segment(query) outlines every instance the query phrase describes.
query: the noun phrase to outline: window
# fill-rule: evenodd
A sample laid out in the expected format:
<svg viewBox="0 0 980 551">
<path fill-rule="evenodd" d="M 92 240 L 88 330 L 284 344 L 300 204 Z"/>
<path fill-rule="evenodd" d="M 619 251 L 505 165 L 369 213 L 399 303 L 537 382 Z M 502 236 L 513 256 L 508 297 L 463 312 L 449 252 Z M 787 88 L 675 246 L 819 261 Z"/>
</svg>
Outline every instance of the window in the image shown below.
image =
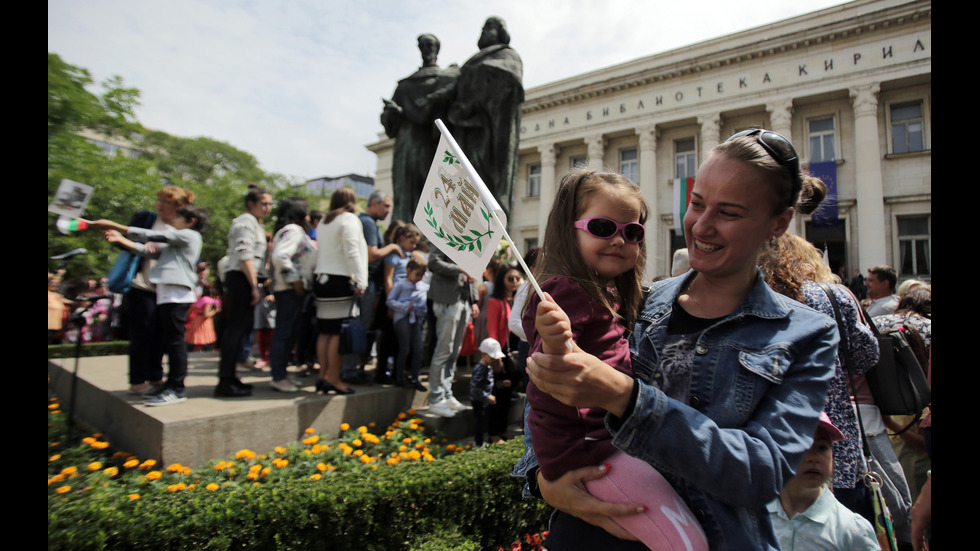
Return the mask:
<svg viewBox="0 0 980 551">
<path fill-rule="evenodd" d="M 638 156 L 637 149 L 625 149 L 620 151 L 620 173 L 633 182 L 638 184 Z"/>
<path fill-rule="evenodd" d="M 529 239 L 525 239 L 525 246 L 523 252 L 525 255 L 529 251 L 533 249 L 538 247 L 538 238 L 531 238 Z"/>
<path fill-rule="evenodd" d="M 527 197 L 539 197 L 541 188 L 541 165 L 537 163 L 528 165 L 528 180 Z"/>
<path fill-rule="evenodd" d="M 890 106 L 892 141 L 893 154 L 924 151 L 923 117 L 922 101 L 912 102 L 912 103 L 897 104 Z"/>
<path fill-rule="evenodd" d="M 832 161 L 836 159 L 835 148 L 835 133 L 834 116 L 816 119 L 809 119 L 808 124 L 809 148 L 809 157 L 811 162 L 817 162 Z"/>
<path fill-rule="evenodd" d="M 586 156 L 574 156 L 570 158 L 570 168 L 573 169 L 577 168 L 586 167 L 588 163 Z"/>
<path fill-rule="evenodd" d="M 931 275 L 930 228 L 930 218 L 928 214 L 919 216 L 907 216 L 897 218 L 900 260 L 900 275 L 916 276 Z"/>
<path fill-rule="evenodd" d="M 695 177 L 696 173 L 695 154 L 695 142 L 693 137 L 689 139 L 675 141 L 675 156 L 676 178 L 682 178 Z"/>
</svg>

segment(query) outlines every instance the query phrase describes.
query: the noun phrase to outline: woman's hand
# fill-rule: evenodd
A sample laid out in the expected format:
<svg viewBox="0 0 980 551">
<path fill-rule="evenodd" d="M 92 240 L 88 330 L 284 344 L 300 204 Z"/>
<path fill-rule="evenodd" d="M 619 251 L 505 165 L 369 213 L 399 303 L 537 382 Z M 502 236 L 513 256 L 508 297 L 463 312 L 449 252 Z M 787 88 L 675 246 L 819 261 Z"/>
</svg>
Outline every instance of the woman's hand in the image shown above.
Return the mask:
<svg viewBox="0 0 980 551">
<path fill-rule="evenodd" d="M 528 360 L 526 370 L 531 380 L 538 389 L 567 405 L 577 407 L 599 407 L 622 418 L 625 412 L 635 383 L 632 377 L 615 369 L 575 346 L 574 351 L 561 355 L 535 353 Z"/>
<path fill-rule="evenodd" d="M 626 540 L 636 540 L 636 538 L 616 523 L 612 517 L 628 516 L 642 512 L 646 509 L 642 504 L 636 503 L 629 504 L 604 502 L 594 497 L 587 491 L 585 483 L 605 476 L 609 470 L 607 464 L 599 467 L 585 467 L 567 472 L 557 479 L 549 482 L 541 474 L 540 469 L 536 474 L 541 495 L 553 507 L 604 529 L 615 537 Z"/>
</svg>

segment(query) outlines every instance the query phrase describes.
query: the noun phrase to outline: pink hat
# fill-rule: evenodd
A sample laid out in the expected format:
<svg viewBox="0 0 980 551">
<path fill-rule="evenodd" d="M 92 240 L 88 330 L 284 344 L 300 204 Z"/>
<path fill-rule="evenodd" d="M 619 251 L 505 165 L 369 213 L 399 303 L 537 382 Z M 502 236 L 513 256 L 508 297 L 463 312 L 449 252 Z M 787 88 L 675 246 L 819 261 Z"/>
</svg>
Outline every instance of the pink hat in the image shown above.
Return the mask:
<svg viewBox="0 0 980 551">
<path fill-rule="evenodd" d="M 826 432 L 832 442 L 843 440 L 845 436 L 831 421 L 829 417 L 825 412 L 821 412 L 817 430 Z"/>
</svg>

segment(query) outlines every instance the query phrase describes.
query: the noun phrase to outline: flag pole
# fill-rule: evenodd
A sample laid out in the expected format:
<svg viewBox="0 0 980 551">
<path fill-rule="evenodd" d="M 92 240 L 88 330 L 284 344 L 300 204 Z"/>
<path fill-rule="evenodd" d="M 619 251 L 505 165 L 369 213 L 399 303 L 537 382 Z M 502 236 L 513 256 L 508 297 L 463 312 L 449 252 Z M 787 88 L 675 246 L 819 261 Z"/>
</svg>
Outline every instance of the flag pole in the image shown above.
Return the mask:
<svg viewBox="0 0 980 551">
<path fill-rule="evenodd" d="M 484 202 L 489 205 L 497 204 L 496 198 L 491 195 L 488 198 L 489 190 L 446 127 L 441 119 L 435 119 L 435 123 L 442 134 L 446 137 L 447 141 L 468 174 L 472 177 L 477 180 L 477 189 L 483 197 Z M 506 240 L 517 252 L 516 256 L 533 287 L 542 301 L 546 300 L 544 294 L 535 278 L 532 272 L 526 264 L 519 249 L 509 235 L 496 213 L 492 217 Z"/>
</svg>

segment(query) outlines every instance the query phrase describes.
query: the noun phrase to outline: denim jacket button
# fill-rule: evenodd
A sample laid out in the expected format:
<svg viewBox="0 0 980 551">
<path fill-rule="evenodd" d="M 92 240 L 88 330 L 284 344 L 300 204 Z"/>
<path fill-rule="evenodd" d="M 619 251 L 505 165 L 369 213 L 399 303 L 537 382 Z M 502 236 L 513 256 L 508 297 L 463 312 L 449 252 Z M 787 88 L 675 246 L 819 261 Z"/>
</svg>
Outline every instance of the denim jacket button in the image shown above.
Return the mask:
<svg viewBox="0 0 980 551">
<path fill-rule="evenodd" d="M 708 348 L 704 345 L 703 344 L 699 344 L 696 348 L 696 353 L 699 355 L 703 355 L 707 353 L 708 352 Z"/>
</svg>

